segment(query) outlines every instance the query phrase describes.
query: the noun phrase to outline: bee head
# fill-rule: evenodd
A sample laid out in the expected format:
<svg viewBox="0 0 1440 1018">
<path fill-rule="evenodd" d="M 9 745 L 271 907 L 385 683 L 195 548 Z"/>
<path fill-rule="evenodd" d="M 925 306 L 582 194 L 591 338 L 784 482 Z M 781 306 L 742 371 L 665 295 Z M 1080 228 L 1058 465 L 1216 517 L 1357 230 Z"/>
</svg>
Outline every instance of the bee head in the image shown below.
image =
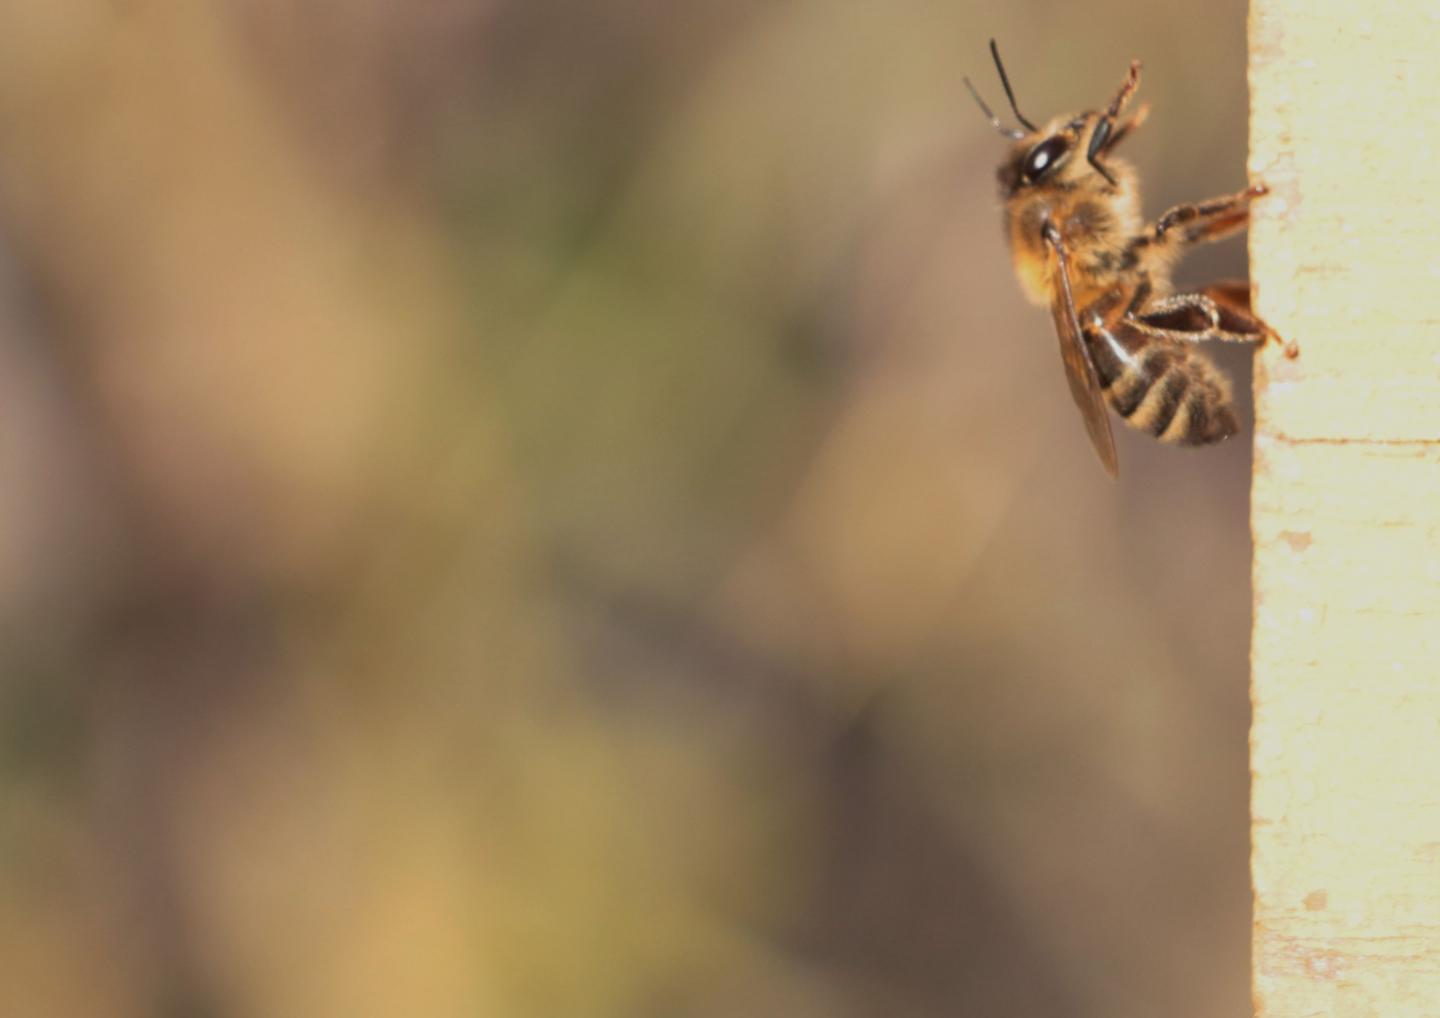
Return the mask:
<svg viewBox="0 0 1440 1018">
<path fill-rule="evenodd" d="M 1015 119 L 1027 130 L 1004 127 L 966 77 L 965 82 L 980 108 L 995 129 L 1015 143 L 1011 155 L 998 171 L 1002 192 L 1007 199 L 1022 189 L 1076 175 L 1076 170 L 1065 171 L 1073 154 L 1083 146 L 1085 153 L 1084 164 L 1079 166 L 1079 174 L 1092 172 L 1102 177 L 1113 189 L 1119 186 L 1118 179 L 1100 160 L 1124 137 L 1144 120 L 1149 108 L 1143 106 L 1132 116 L 1117 126 L 1117 120 L 1138 87 L 1140 63 L 1133 60 L 1119 91 L 1106 109 L 1053 120 L 1042 130 L 1021 114 L 994 39 L 989 48 Z"/>
</svg>

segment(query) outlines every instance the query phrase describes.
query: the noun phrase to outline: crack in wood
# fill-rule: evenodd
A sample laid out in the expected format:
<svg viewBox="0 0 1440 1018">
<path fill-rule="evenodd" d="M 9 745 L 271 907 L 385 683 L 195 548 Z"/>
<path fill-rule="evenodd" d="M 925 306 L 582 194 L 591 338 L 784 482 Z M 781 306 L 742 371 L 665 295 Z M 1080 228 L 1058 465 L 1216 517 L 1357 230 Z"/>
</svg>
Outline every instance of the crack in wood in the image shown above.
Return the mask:
<svg viewBox="0 0 1440 1018">
<path fill-rule="evenodd" d="M 1316 445 L 1321 446 L 1343 446 L 1348 445 L 1390 447 L 1440 447 L 1440 437 L 1394 438 L 1390 439 L 1378 438 L 1315 436 L 1298 437 L 1279 432 L 1272 432 L 1263 434 L 1264 438 L 1294 446 Z"/>
</svg>

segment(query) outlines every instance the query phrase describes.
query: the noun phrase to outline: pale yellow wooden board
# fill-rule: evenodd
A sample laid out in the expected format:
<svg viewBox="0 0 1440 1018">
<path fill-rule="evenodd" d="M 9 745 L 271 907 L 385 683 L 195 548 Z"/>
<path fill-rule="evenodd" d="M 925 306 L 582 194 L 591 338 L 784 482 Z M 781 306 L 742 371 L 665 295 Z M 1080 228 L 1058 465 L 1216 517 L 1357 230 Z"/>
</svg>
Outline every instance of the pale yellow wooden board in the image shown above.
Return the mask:
<svg viewBox="0 0 1440 1018">
<path fill-rule="evenodd" d="M 1440 1016 L 1440 2 L 1373 3 L 1254 0 L 1251 13 L 1251 172 L 1275 193 L 1256 206 L 1251 243 L 1259 310 L 1303 354 L 1293 363 L 1262 353 L 1257 369 L 1257 423 L 1254 495 L 1253 784 L 1256 1012 L 1269 1018 Z"/>
</svg>

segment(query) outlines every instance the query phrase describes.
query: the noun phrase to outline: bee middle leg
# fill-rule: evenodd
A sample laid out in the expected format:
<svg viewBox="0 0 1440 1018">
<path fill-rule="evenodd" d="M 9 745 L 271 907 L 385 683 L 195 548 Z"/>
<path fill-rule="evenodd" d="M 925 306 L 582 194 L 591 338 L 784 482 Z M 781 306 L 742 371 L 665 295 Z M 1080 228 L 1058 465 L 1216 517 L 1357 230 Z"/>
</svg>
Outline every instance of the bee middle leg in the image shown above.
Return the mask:
<svg viewBox="0 0 1440 1018">
<path fill-rule="evenodd" d="M 1256 184 L 1239 193 L 1200 203 L 1179 205 L 1169 210 L 1158 219 L 1150 232 L 1150 243 L 1164 246 L 1210 242 L 1222 239 L 1248 226 L 1250 215 L 1249 205 L 1252 201 L 1268 193 L 1268 188 L 1262 184 Z"/>
<path fill-rule="evenodd" d="M 1152 225 L 1131 241 L 1127 253 L 1132 259 L 1142 262 L 1146 259 L 1195 244 L 1221 240 L 1247 227 L 1250 219 L 1250 203 L 1269 192 L 1264 184 L 1256 184 L 1241 192 L 1199 203 L 1179 205 L 1168 210 Z"/>
</svg>

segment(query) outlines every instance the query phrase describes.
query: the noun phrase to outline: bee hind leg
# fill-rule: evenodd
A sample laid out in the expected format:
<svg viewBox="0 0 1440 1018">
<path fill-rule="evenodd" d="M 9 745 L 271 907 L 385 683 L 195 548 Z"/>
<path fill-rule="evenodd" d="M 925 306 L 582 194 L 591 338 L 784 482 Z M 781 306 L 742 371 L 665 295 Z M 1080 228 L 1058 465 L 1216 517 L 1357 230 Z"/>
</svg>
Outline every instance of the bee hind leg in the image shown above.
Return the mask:
<svg viewBox="0 0 1440 1018">
<path fill-rule="evenodd" d="M 1149 302 L 1131 314 L 1131 321 L 1143 331 L 1154 336 L 1186 342 L 1217 341 L 1251 343 L 1280 343 L 1288 358 L 1298 356 L 1298 346 L 1285 341 L 1251 311 L 1249 283 L 1232 281 L 1212 285 L 1197 293 L 1178 294 Z"/>
<path fill-rule="evenodd" d="M 1235 334 L 1245 340 L 1279 344 L 1287 358 L 1294 359 L 1300 354 L 1297 342 L 1285 340 L 1253 312 L 1250 283 L 1246 280 L 1231 280 L 1213 284 L 1204 288 L 1200 293 L 1215 304 L 1220 315 L 1219 324 L 1222 330 Z"/>
</svg>

